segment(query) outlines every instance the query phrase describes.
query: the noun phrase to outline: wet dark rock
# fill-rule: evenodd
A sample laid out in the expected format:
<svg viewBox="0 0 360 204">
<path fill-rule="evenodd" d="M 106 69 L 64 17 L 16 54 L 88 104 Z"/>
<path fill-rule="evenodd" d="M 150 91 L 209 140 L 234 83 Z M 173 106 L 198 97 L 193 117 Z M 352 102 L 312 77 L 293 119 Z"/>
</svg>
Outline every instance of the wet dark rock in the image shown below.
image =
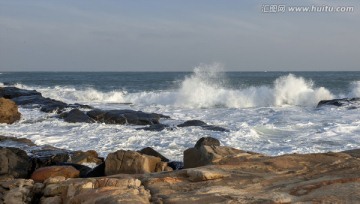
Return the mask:
<svg viewBox="0 0 360 204">
<path fill-rule="evenodd" d="M 100 177 L 105 176 L 105 162 L 101 164 L 92 169 L 87 173 L 85 177 Z"/>
<path fill-rule="evenodd" d="M 26 153 L 26 152 L 20 149 L 12 147 L 0 147 L 0 176 L 12 176 L 15 178 L 27 178 L 29 175 L 31 171 L 32 164 L 30 159 Z"/>
<path fill-rule="evenodd" d="M 68 161 L 70 157 L 69 155 L 71 151 L 59 149 L 41 149 L 39 150 L 35 150 L 31 151 L 31 153 L 30 157 L 32 158 L 33 166 L 34 169 L 39 169 L 37 168 L 48 166 L 52 166 L 60 163 L 64 163 Z"/>
<path fill-rule="evenodd" d="M 184 163 L 179 161 L 173 161 L 169 162 L 166 164 L 174 170 L 180 170 L 184 168 Z"/>
<path fill-rule="evenodd" d="M 63 112 L 65 108 L 79 108 L 92 109 L 92 107 L 87 105 L 77 104 L 68 104 L 61 101 L 56 100 L 49 98 L 43 97 L 42 94 L 34 90 L 29 90 L 21 89 L 14 87 L 4 87 L 0 88 L 0 98 L 3 97 L 8 99 L 12 99 L 17 105 L 19 105 L 23 106 L 27 108 L 40 108 L 41 111 L 49 113 L 54 112 L 59 113 Z"/>
<path fill-rule="evenodd" d="M 70 108 L 72 108 L 76 109 L 74 108 L 79 109 L 79 108 L 86 109 L 93 109 L 93 107 L 89 105 L 79 104 L 80 103 L 76 103 L 74 104 L 68 104 L 69 109 Z"/>
<path fill-rule="evenodd" d="M 151 156 L 158 157 L 160 158 L 162 162 L 169 162 L 169 159 L 168 159 L 164 156 L 152 148 L 151 147 L 147 147 L 145 148 L 144 148 L 138 151 L 139 153 L 144 154 Z"/>
<path fill-rule="evenodd" d="M 41 93 L 40 93 L 35 90 L 29 90 L 21 89 L 14 87 L 0 87 L 0 97 L 5 97 L 3 98 L 11 99 L 22 96 L 28 96 L 37 95 L 41 96 Z"/>
<path fill-rule="evenodd" d="M 185 121 L 184 123 L 178 125 L 177 127 L 183 127 L 198 126 L 203 126 L 208 124 L 200 120 L 187 120 L 189 121 Z"/>
<path fill-rule="evenodd" d="M 154 131 L 161 131 L 168 127 L 168 125 L 162 124 L 154 124 L 147 127 L 141 128 L 136 129 L 139 130 Z"/>
<path fill-rule="evenodd" d="M 52 99 L 43 97 L 40 95 L 31 95 L 27 96 L 21 96 L 11 99 L 18 105 L 20 105 L 30 107 L 39 107 L 41 111 L 46 112 L 55 112 L 59 113 L 69 105 L 66 103 Z"/>
<path fill-rule="evenodd" d="M 229 130 L 218 126 L 210 125 L 205 125 L 200 127 L 204 128 L 202 129 L 214 131 L 225 132 L 230 132 Z"/>
<path fill-rule="evenodd" d="M 4 146 L 8 147 L 15 146 L 27 146 L 31 147 L 32 146 L 36 146 L 31 140 L 24 138 L 19 138 L 13 137 L 1 136 L 0 134 L 0 146 Z"/>
<path fill-rule="evenodd" d="M 146 125 L 159 124 L 159 122 L 160 118 L 164 116 L 159 114 L 153 113 L 146 113 L 141 111 L 127 110 L 102 110 L 97 109 L 87 112 L 87 115 L 96 121 L 108 124 L 123 124 L 142 125 Z"/>
<path fill-rule="evenodd" d="M 345 106 L 352 106 L 349 108 L 354 109 L 360 106 L 360 98 L 344 98 L 342 99 L 324 100 L 320 101 L 317 106 L 318 107 L 320 107 L 325 105 L 338 106 L 336 107 Z"/>
<path fill-rule="evenodd" d="M 230 131 L 226 129 L 221 127 L 212 125 L 208 125 L 208 124 L 200 120 L 188 120 L 183 123 L 178 125 L 177 127 L 190 127 L 195 126 L 200 127 L 206 130 L 217 131 L 225 132 L 229 132 Z"/>
<path fill-rule="evenodd" d="M 95 122 L 95 120 L 91 118 L 86 114 L 78 109 L 74 109 L 64 114 L 64 120 L 65 122 L 74 123 L 91 123 Z"/>
<path fill-rule="evenodd" d="M 220 141 L 218 139 L 210 137 L 204 137 L 200 138 L 197 142 L 196 141 L 195 148 L 199 148 L 204 145 L 211 146 L 220 146 Z"/>
</svg>

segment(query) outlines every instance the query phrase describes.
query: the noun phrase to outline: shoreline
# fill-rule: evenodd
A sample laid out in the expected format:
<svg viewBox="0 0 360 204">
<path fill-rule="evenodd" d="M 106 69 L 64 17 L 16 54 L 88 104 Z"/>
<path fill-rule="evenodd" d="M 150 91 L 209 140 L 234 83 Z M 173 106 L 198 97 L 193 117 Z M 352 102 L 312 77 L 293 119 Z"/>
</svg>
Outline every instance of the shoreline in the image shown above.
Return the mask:
<svg viewBox="0 0 360 204">
<path fill-rule="evenodd" d="M 184 168 L 176 170 L 170 168 L 162 158 L 132 151 L 119 150 L 110 154 L 105 158 L 97 158 L 95 153 L 82 152 L 77 155 L 68 150 L 61 150 L 48 146 L 36 153 L 36 145 L 29 140 L 10 137 L 0 137 L 0 150 L 4 158 L 3 150 L 15 152 L 17 156 L 21 155 L 21 150 L 14 148 L 3 147 L 7 144 L 18 143 L 33 148 L 34 154 L 30 155 L 31 161 L 28 165 L 22 161 L 16 160 L 22 168 L 32 164 L 39 165 L 26 177 L 13 176 L 22 174 L 14 172 L 17 168 L 9 167 L 9 174 L 4 174 L 4 168 L 0 177 L 0 200 L 7 202 L 12 201 L 27 203 L 90 203 L 110 201 L 114 203 L 215 203 L 223 202 L 252 203 L 339 202 L 353 203 L 360 199 L 360 195 L 356 188 L 360 186 L 360 149 L 338 152 L 299 154 L 286 154 L 278 156 L 268 156 L 252 152 L 244 151 L 224 146 L 219 146 L 219 141 L 213 138 L 201 138 L 194 147 L 184 151 Z M 84 165 L 90 160 L 97 161 L 101 164 L 89 171 L 98 174 L 100 165 L 104 174 L 83 175 Z M 66 162 L 58 162 L 65 158 L 64 151 L 71 155 Z M 126 161 L 132 161 L 130 165 L 124 166 Z M 147 154 L 160 154 L 155 151 Z M 20 192 L 22 197 L 16 197 Z M 70 163 L 75 161 L 79 163 Z"/>
</svg>

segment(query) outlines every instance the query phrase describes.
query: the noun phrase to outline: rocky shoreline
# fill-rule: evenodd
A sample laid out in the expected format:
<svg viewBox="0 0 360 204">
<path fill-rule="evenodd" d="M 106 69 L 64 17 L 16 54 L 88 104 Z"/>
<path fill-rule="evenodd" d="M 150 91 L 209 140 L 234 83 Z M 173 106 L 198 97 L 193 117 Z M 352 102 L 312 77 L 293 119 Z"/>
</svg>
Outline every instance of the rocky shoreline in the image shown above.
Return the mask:
<svg viewBox="0 0 360 204">
<path fill-rule="evenodd" d="M 134 203 L 298 203 L 357 203 L 360 199 L 360 149 L 335 153 L 331 152 L 312 154 L 290 154 L 278 156 L 267 156 L 262 154 L 244 151 L 224 146 L 219 146 L 219 142 L 213 138 L 201 138 L 195 145 L 184 152 L 184 166 L 171 164 L 164 156 L 150 148 L 138 152 L 134 151 L 121 150 L 111 153 L 105 158 L 99 158 L 95 151 L 77 152 L 57 149 L 49 146 L 40 147 L 35 145 L 30 140 L 1 136 L 0 141 L 0 203 Z M 90 168 L 85 165 L 91 163 L 99 163 L 96 167 Z M 19 146 L 23 145 L 21 149 L 13 147 L 4 147 L 8 145 Z M 26 153 L 27 148 L 32 148 L 32 153 Z"/>
<path fill-rule="evenodd" d="M 202 138 L 191 148 L 184 151 L 183 161 L 170 161 L 162 154 L 149 147 L 137 151 L 121 150 L 107 154 L 106 158 L 99 157 L 95 150 L 81 151 L 74 151 L 56 148 L 48 145 L 38 146 L 28 139 L 5 136 L 0 136 L 0 203 L 135 203 L 357 203 L 360 199 L 360 149 L 334 153 L 289 154 L 278 156 L 269 156 L 254 152 L 245 151 L 221 145 L 217 139 L 209 137 Z M 140 129 L 152 131 L 195 126 L 214 131 L 229 131 L 224 128 L 196 120 L 187 121 L 175 127 L 169 127 L 160 123 L 160 118 L 169 117 L 161 114 L 129 110 L 102 110 L 79 104 L 70 104 L 43 97 L 40 92 L 20 89 L 13 87 L 0 87 L 0 123 L 15 123 L 22 115 L 17 111 L 17 105 L 27 108 L 37 108 L 41 111 L 58 113 L 57 117 L 71 123 L 77 122 L 134 125 L 143 125 Z M 319 102 L 319 107 L 326 105 L 345 106 L 351 109 L 358 99 L 340 99 Z"/>
</svg>

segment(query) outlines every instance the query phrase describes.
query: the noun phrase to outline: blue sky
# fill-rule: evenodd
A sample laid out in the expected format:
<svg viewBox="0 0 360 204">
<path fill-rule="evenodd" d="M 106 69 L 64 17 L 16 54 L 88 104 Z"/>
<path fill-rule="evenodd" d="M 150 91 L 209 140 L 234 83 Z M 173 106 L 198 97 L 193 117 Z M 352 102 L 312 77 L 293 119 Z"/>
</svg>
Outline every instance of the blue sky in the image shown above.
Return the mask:
<svg viewBox="0 0 360 204">
<path fill-rule="evenodd" d="M 325 71 L 360 70 L 360 26 L 359 1 L 327 0 L 265 0 L 261 1 L 245 0 L 199 0 L 195 1 L 183 0 L 63 0 L 0 0 L 0 71 L 189 71 L 201 63 L 219 62 L 225 66 L 225 70 L 242 71 Z M 293 6 L 327 5 L 332 6 L 354 6 L 354 12 L 342 13 L 281 13 L 271 14 L 261 12 L 261 6 L 271 4 Z"/>
</svg>

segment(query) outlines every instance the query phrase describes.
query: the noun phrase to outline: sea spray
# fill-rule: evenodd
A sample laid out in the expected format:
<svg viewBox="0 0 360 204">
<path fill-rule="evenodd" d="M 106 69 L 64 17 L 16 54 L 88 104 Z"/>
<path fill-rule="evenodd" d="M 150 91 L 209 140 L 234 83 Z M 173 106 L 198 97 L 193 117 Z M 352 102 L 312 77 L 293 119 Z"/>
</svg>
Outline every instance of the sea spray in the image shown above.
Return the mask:
<svg viewBox="0 0 360 204">
<path fill-rule="evenodd" d="M 353 81 L 355 82 L 351 82 L 350 87 L 350 91 L 351 89 L 349 96 L 347 97 L 360 97 L 360 81 Z"/>
</svg>

